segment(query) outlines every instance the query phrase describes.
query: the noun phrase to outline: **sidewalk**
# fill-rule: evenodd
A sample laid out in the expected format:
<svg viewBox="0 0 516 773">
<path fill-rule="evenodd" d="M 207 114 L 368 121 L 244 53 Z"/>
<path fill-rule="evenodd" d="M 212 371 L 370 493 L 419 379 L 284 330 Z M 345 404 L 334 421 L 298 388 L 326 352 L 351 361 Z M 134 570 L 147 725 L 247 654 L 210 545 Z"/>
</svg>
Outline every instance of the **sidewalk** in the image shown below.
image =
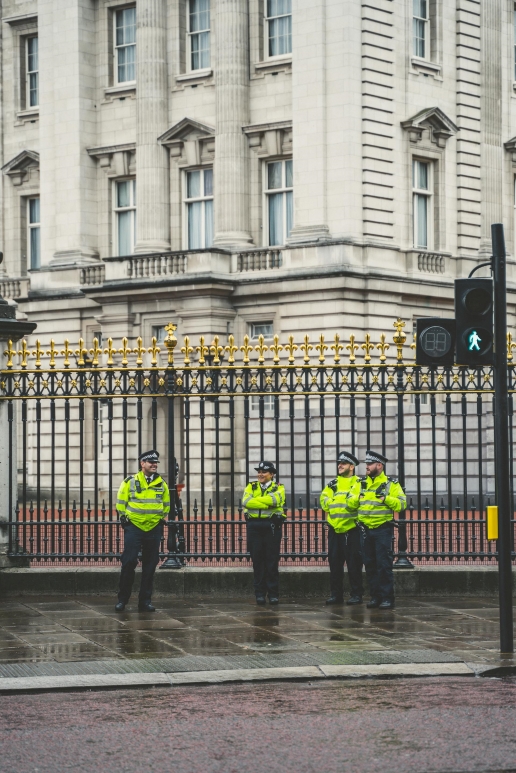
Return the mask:
<svg viewBox="0 0 516 773">
<path fill-rule="evenodd" d="M 495 673 L 494 669 L 516 669 L 516 659 L 498 655 L 498 600 L 493 597 L 401 598 L 394 611 L 368 610 L 364 607 L 326 607 L 322 601 L 285 602 L 276 608 L 255 606 L 253 598 L 236 601 L 193 601 L 157 599 L 157 613 L 137 613 L 135 602 L 121 614 L 114 613 L 114 597 L 63 598 L 33 596 L 0 603 L 0 691 L 190 683 L 252 679 L 313 678 L 357 676 L 390 676 Z"/>
</svg>

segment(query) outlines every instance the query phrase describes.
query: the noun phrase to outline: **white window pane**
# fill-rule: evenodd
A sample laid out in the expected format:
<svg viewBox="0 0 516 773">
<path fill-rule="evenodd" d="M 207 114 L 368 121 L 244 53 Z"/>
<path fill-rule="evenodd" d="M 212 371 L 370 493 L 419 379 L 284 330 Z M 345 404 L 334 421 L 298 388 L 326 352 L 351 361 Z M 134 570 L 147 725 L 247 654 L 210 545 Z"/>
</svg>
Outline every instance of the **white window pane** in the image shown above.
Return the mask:
<svg viewBox="0 0 516 773">
<path fill-rule="evenodd" d="M 269 245 L 279 245 L 283 244 L 283 194 L 273 194 L 268 197 L 269 213 Z"/>
<path fill-rule="evenodd" d="M 213 169 L 205 169 L 204 172 L 204 196 L 213 196 Z"/>
<path fill-rule="evenodd" d="M 418 181 L 417 188 L 424 190 L 428 190 L 429 182 L 428 178 L 429 166 L 427 163 L 417 162 L 418 174 Z"/>
<path fill-rule="evenodd" d="M 428 200 L 426 196 L 416 195 L 417 217 L 417 242 L 416 246 L 421 247 L 428 247 Z"/>
<path fill-rule="evenodd" d="M 29 222 L 32 224 L 40 222 L 40 198 L 29 199 Z"/>
<path fill-rule="evenodd" d="M 117 183 L 117 207 L 126 207 L 130 206 L 130 191 L 131 181 L 125 181 Z"/>
<path fill-rule="evenodd" d="M 30 228 L 30 265 L 31 269 L 39 268 L 40 264 L 40 227 Z"/>
<path fill-rule="evenodd" d="M 286 187 L 288 188 L 293 186 L 293 160 L 289 160 L 285 162 L 286 178 Z"/>
<path fill-rule="evenodd" d="M 209 0 L 190 0 L 189 28 L 190 32 L 196 32 L 210 29 L 210 15 Z"/>
<path fill-rule="evenodd" d="M 286 14 L 291 14 L 292 10 L 292 0 L 267 0 L 267 16 L 270 17 L 278 16 Z"/>
<path fill-rule="evenodd" d="M 413 16 L 418 17 L 425 19 L 427 18 L 427 0 L 413 0 Z"/>
<path fill-rule="evenodd" d="M 191 35 L 191 69 L 193 70 L 207 68 L 210 66 L 210 32 L 203 32 Z"/>
<path fill-rule="evenodd" d="M 268 164 L 267 174 L 268 172 L 268 189 L 282 188 L 282 166 L 281 162 L 275 162 Z"/>
<path fill-rule="evenodd" d="M 38 70 L 38 37 L 33 37 L 28 39 L 27 43 L 28 49 L 28 68 L 29 72 Z"/>
<path fill-rule="evenodd" d="M 292 229 L 293 221 L 293 192 L 287 192 L 286 195 L 286 237 L 289 237 Z"/>
<path fill-rule="evenodd" d="M 38 106 L 39 102 L 39 91 L 38 87 L 39 81 L 39 74 L 37 72 L 29 74 L 29 106 Z"/>
<path fill-rule="evenodd" d="M 200 249 L 203 247 L 202 242 L 202 202 L 196 202 L 188 205 L 188 249 Z"/>
<path fill-rule="evenodd" d="M 214 231 L 213 204 L 213 199 L 205 202 L 204 206 L 205 208 L 205 247 L 207 248 L 211 247 L 213 243 Z"/>
<path fill-rule="evenodd" d="M 118 213 L 117 217 L 118 219 L 118 255 L 128 255 L 132 253 L 133 241 L 133 213 L 130 211 Z"/>
<path fill-rule="evenodd" d="M 292 16 L 285 16 L 274 19 L 271 19 L 268 24 L 269 30 L 269 56 L 277 56 L 291 53 L 292 49 L 291 38 L 291 28 Z"/>
<path fill-rule="evenodd" d="M 187 198 L 199 198 L 201 195 L 201 171 L 194 171 L 187 173 Z"/>
<path fill-rule="evenodd" d="M 261 334 L 266 338 L 273 338 L 273 323 L 268 321 L 267 322 L 257 323 L 252 323 L 251 328 L 251 339 L 258 339 Z"/>
</svg>

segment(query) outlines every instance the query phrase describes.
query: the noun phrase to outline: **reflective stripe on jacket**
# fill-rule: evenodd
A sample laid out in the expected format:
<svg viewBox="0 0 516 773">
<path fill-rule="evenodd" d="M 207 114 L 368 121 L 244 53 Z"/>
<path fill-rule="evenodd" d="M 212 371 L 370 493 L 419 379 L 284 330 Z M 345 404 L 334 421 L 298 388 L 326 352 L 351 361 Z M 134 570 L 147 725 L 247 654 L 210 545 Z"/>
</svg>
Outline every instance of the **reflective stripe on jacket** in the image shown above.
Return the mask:
<svg viewBox="0 0 516 773">
<path fill-rule="evenodd" d="M 393 519 L 395 512 L 399 512 L 406 508 L 406 496 L 401 486 L 397 480 L 389 477 L 383 472 L 374 479 L 366 477 L 366 489 L 362 491 L 360 478 L 356 483 L 348 496 L 347 503 L 348 508 L 358 511 L 358 521 L 371 528 L 375 528 Z M 382 494 L 385 498 L 383 502 L 378 499 L 376 492 L 382 484 L 386 484 Z"/>
<path fill-rule="evenodd" d="M 251 518 L 269 518 L 276 514 L 286 517 L 283 511 L 286 499 L 284 486 L 273 481 L 266 490 L 262 490 L 260 483 L 257 481 L 248 483 L 243 493 L 242 504 L 246 515 Z"/>
<path fill-rule="evenodd" d="M 116 508 L 119 514 L 127 516 L 133 524 L 144 531 L 149 531 L 157 525 L 170 511 L 170 494 L 166 482 L 158 475 L 149 485 L 142 471 L 141 471 L 135 475 L 127 477 L 120 486 L 117 496 Z"/>
<path fill-rule="evenodd" d="M 320 501 L 322 509 L 327 513 L 327 520 L 337 533 L 344 533 L 354 528 L 357 524 L 358 513 L 347 506 L 347 499 L 349 493 L 359 478 L 356 475 L 348 477 L 339 476 L 328 484 L 323 490 L 320 496 Z"/>
</svg>

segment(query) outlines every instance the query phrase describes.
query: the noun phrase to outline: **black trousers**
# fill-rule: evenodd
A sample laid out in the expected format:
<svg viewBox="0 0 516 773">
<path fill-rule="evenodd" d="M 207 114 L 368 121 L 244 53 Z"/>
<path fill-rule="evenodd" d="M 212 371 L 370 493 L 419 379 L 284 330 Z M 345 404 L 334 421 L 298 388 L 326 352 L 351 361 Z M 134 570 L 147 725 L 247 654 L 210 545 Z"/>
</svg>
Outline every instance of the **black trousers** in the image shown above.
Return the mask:
<svg viewBox="0 0 516 773">
<path fill-rule="evenodd" d="M 265 596 L 267 592 L 270 598 L 279 596 L 279 571 L 278 567 L 280 554 L 280 548 L 282 533 L 282 524 L 273 525 L 270 520 L 247 519 L 247 547 L 252 559 L 254 574 L 254 590 L 256 596 Z"/>
<path fill-rule="evenodd" d="M 366 528 L 364 542 L 364 564 L 371 597 L 380 601 L 394 601 L 393 562 L 393 533 L 394 527 L 391 520 L 374 529 Z"/>
<path fill-rule="evenodd" d="M 351 596 L 357 596 L 362 597 L 363 593 L 362 572 L 363 559 L 362 552 L 362 535 L 361 530 L 358 526 L 345 533 L 337 533 L 331 525 L 329 525 L 328 534 L 328 554 L 330 570 L 330 577 L 331 595 L 343 599 L 343 582 L 344 564 L 347 564 L 350 586 Z"/>
<path fill-rule="evenodd" d="M 124 529 L 124 549 L 121 559 L 122 564 L 118 596 L 118 600 L 126 604 L 131 596 L 139 552 L 142 551 L 142 576 L 139 597 L 139 605 L 141 606 L 151 601 L 154 574 L 159 561 L 159 551 L 162 534 L 162 524 L 160 523 L 149 531 L 144 531 L 130 522 Z"/>
</svg>

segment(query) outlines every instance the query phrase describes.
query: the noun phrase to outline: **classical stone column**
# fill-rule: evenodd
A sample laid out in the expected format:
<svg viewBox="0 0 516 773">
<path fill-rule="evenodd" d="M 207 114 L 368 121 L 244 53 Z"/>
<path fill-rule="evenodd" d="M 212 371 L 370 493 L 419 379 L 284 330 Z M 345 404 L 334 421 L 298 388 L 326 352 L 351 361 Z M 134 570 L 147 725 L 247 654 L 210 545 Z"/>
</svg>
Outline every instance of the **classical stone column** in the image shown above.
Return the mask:
<svg viewBox="0 0 516 773">
<path fill-rule="evenodd" d="M 137 21 L 136 43 L 137 69 L 137 107 L 136 156 L 137 228 L 135 252 L 141 253 L 166 251 L 170 249 L 170 222 L 168 152 L 156 139 L 167 129 L 168 115 L 167 111 L 168 91 L 166 60 L 166 0 L 138 0 L 136 7 Z"/>
<path fill-rule="evenodd" d="M 297 243 L 326 240 L 329 236 L 327 209 L 327 161 L 326 78 L 326 0 L 293 0 L 292 29 L 292 105 L 293 139 L 294 225 L 288 242 Z"/>
<path fill-rule="evenodd" d="M 215 245 L 229 247 L 245 246 L 253 242 L 249 232 L 249 180 L 247 139 L 242 131 L 242 126 L 249 122 L 249 79 L 248 0 L 217 0 L 215 7 L 216 68 L 216 126 L 214 180 Z"/>
</svg>

